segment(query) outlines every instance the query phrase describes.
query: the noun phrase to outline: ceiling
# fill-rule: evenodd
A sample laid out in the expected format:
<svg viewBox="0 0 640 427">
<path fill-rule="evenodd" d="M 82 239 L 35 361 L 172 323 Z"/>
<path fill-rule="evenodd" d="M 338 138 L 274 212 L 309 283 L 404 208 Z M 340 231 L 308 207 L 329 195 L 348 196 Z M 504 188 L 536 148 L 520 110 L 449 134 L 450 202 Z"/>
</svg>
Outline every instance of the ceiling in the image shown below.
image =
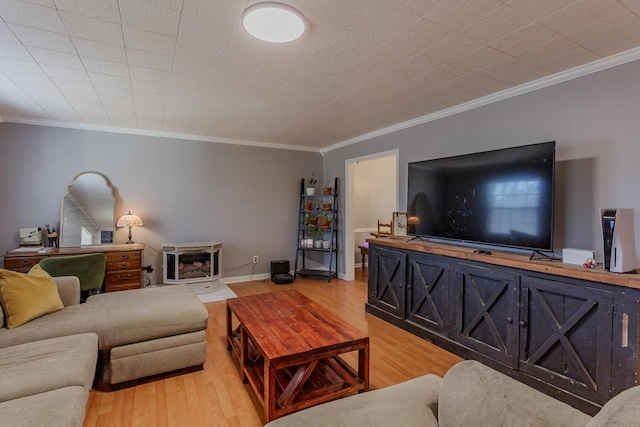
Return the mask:
<svg viewBox="0 0 640 427">
<path fill-rule="evenodd" d="M 267 44 L 246 34 L 240 21 L 246 6 L 260 1 L 224 0 L 6 0 L 0 1 L 0 118 L 5 121 L 138 132 L 152 132 L 224 142 L 275 144 L 315 150 L 352 140 L 359 136 L 478 99 L 640 46 L 640 0 L 287 0 L 307 17 L 308 29 L 301 39 L 287 44 Z"/>
</svg>

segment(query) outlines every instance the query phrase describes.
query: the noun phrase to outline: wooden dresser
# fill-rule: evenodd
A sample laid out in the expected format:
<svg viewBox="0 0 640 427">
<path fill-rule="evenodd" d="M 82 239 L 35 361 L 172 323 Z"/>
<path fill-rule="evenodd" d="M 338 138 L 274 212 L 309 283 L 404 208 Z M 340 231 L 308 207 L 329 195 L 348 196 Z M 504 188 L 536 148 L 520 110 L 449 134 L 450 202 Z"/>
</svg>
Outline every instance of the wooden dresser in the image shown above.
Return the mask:
<svg viewBox="0 0 640 427">
<path fill-rule="evenodd" d="M 75 255 L 95 253 L 105 253 L 106 260 L 105 292 L 142 288 L 142 258 L 143 244 L 122 244 L 120 245 L 97 245 L 67 248 L 45 248 L 45 252 L 8 251 L 4 259 L 4 268 L 10 270 L 21 272 L 27 272 L 42 259 L 50 257 Z"/>
</svg>

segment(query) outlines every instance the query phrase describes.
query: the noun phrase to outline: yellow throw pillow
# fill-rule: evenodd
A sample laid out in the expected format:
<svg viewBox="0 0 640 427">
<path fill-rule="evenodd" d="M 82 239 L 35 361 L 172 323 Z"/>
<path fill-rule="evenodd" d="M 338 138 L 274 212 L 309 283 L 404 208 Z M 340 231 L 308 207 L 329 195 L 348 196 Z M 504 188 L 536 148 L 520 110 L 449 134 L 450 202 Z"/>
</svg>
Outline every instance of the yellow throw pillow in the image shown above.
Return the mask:
<svg viewBox="0 0 640 427">
<path fill-rule="evenodd" d="M 0 303 L 4 311 L 7 329 L 12 329 L 43 315 L 59 310 L 64 307 L 53 279 L 48 273 L 41 269 L 39 265 L 35 265 L 27 274 L 20 273 L 0 268 Z"/>
</svg>

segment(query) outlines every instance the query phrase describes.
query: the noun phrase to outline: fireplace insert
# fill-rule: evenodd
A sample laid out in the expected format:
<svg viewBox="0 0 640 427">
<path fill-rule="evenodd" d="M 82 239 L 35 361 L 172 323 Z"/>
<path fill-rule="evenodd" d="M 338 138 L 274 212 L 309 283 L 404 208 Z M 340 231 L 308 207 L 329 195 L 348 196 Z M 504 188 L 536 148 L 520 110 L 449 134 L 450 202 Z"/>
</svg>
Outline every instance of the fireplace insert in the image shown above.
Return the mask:
<svg viewBox="0 0 640 427">
<path fill-rule="evenodd" d="M 215 242 L 201 242 L 197 243 L 171 243 L 163 244 L 163 283 L 170 284 L 205 282 L 211 282 L 219 279 L 221 275 L 220 263 L 221 243 Z"/>
</svg>

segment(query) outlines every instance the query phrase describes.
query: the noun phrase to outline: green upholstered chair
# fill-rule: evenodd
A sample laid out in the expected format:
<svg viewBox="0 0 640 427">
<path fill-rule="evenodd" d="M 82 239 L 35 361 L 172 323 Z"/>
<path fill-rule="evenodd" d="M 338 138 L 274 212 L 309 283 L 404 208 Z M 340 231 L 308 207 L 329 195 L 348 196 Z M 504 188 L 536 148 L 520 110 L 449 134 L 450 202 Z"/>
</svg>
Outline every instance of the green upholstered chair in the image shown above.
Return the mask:
<svg viewBox="0 0 640 427">
<path fill-rule="evenodd" d="M 81 293 L 83 296 L 83 300 L 90 294 L 99 292 L 102 287 L 104 281 L 106 265 L 106 256 L 102 253 L 97 253 L 93 254 L 88 254 L 68 256 L 59 256 L 42 259 L 39 263 L 42 269 L 49 273 L 52 277 L 65 276 L 77 276 L 80 282 Z"/>
</svg>

